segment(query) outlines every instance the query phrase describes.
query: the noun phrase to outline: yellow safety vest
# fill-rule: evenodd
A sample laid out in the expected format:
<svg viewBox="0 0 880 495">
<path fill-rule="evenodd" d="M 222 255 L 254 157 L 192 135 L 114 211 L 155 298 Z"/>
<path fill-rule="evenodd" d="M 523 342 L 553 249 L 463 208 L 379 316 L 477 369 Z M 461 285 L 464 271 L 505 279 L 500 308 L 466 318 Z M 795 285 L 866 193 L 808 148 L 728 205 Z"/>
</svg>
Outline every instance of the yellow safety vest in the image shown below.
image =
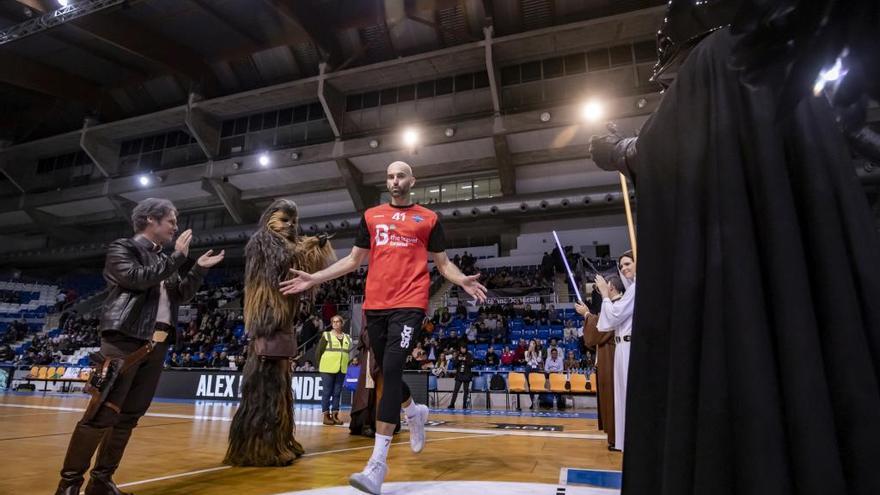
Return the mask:
<svg viewBox="0 0 880 495">
<path fill-rule="evenodd" d="M 347 373 L 351 343 L 349 335 L 343 333 L 343 340 L 341 344 L 338 338 L 332 335 L 332 331 L 326 331 L 323 338 L 327 341 L 327 345 L 321 357 L 319 365 L 319 372 L 324 373 Z"/>
</svg>

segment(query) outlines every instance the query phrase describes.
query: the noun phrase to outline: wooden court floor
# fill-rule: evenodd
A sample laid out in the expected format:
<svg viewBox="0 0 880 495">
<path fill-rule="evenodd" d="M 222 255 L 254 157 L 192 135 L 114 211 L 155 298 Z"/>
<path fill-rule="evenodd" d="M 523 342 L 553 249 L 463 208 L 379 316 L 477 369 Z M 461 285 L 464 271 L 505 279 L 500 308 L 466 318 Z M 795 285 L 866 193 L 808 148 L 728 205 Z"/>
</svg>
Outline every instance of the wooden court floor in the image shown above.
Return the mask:
<svg viewBox="0 0 880 495">
<path fill-rule="evenodd" d="M 115 479 L 121 486 L 140 495 L 215 494 L 266 495 L 345 485 L 350 474 L 361 470 L 371 453 L 373 440 L 349 435 L 347 427 L 321 426 L 320 409 L 307 406 L 297 409 L 297 437 L 308 453 L 287 468 L 231 468 L 221 464 L 225 451 L 229 425 L 236 406 L 221 402 L 155 402 L 136 430 Z M 409 435 L 405 430 L 396 436 L 389 457 L 390 470 L 386 481 L 488 480 L 556 484 L 560 479 L 560 468 L 569 467 L 619 471 L 623 455 L 607 450 L 604 434 L 597 431 L 597 421 L 571 414 L 565 417 L 471 414 L 432 411 L 430 420 L 444 423 L 429 427 L 426 447 L 419 455 L 409 451 Z M 55 395 L 7 393 L 0 395 L 0 448 L 4 454 L 0 467 L 0 494 L 53 494 L 70 433 L 87 403 L 83 394 Z M 562 426 L 562 431 L 499 430 L 495 424 Z"/>
</svg>

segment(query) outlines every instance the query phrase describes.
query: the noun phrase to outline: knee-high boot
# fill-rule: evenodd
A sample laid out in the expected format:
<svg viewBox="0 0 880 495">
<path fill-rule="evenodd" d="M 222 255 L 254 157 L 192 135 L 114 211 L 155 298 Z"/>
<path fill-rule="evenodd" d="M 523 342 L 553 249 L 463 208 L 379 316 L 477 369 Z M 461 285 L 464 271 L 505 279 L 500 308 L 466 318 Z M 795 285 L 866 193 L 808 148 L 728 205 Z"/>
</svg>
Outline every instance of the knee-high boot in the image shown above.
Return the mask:
<svg viewBox="0 0 880 495">
<path fill-rule="evenodd" d="M 132 428 L 117 425 L 108 432 L 99 449 L 95 465 L 90 474 L 90 479 L 85 491 L 86 495 L 132 495 L 127 492 L 121 491 L 111 479 L 118 467 L 132 433 Z"/>
<path fill-rule="evenodd" d="M 109 428 L 98 428 L 78 423 L 71 437 L 61 472 L 61 478 L 55 495 L 78 495 L 84 479 L 84 474 L 88 469 L 93 455 Z"/>
</svg>

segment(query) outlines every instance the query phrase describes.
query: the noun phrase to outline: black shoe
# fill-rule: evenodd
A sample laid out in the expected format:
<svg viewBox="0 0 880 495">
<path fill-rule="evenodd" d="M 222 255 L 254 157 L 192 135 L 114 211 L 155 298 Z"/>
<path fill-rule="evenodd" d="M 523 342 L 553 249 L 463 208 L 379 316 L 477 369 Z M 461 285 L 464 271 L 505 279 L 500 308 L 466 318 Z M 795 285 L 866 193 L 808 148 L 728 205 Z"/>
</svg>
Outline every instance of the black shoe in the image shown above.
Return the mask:
<svg viewBox="0 0 880 495">
<path fill-rule="evenodd" d="M 362 427 L 362 431 L 361 434 L 366 437 L 371 438 L 375 438 L 375 433 L 374 429 L 370 426 L 366 425 Z"/>
<path fill-rule="evenodd" d="M 133 495 L 132 493 L 121 491 L 115 483 L 109 477 L 97 476 L 93 472 L 85 491 L 85 495 Z"/>
<path fill-rule="evenodd" d="M 608 450 L 614 452 L 622 452 L 622 450 L 618 449 L 617 449 L 612 445 L 608 445 Z"/>
<path fill-rule="evenodd" d="M 57 488 L 55 495 L 79 495 L 80 490 L 82 485 L 82 480 L 76 481 L 62 480 Z"/>
</svg>

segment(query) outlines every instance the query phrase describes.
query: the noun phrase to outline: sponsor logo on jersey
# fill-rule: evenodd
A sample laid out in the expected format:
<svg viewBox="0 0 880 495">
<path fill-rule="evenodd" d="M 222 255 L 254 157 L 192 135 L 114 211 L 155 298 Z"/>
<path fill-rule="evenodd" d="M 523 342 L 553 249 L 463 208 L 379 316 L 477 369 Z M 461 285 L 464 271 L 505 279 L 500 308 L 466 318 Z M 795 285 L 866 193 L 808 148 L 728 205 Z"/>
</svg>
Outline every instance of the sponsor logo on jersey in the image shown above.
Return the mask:
<svg viewBox="0 0 880 495">
<path fill-rule="evenodd" d="M 415 215 L 412 217 L 415 222 L 418 223 L 422 222 L 424 219 L 424 218 L 418 215 Z"/>
</svg>

